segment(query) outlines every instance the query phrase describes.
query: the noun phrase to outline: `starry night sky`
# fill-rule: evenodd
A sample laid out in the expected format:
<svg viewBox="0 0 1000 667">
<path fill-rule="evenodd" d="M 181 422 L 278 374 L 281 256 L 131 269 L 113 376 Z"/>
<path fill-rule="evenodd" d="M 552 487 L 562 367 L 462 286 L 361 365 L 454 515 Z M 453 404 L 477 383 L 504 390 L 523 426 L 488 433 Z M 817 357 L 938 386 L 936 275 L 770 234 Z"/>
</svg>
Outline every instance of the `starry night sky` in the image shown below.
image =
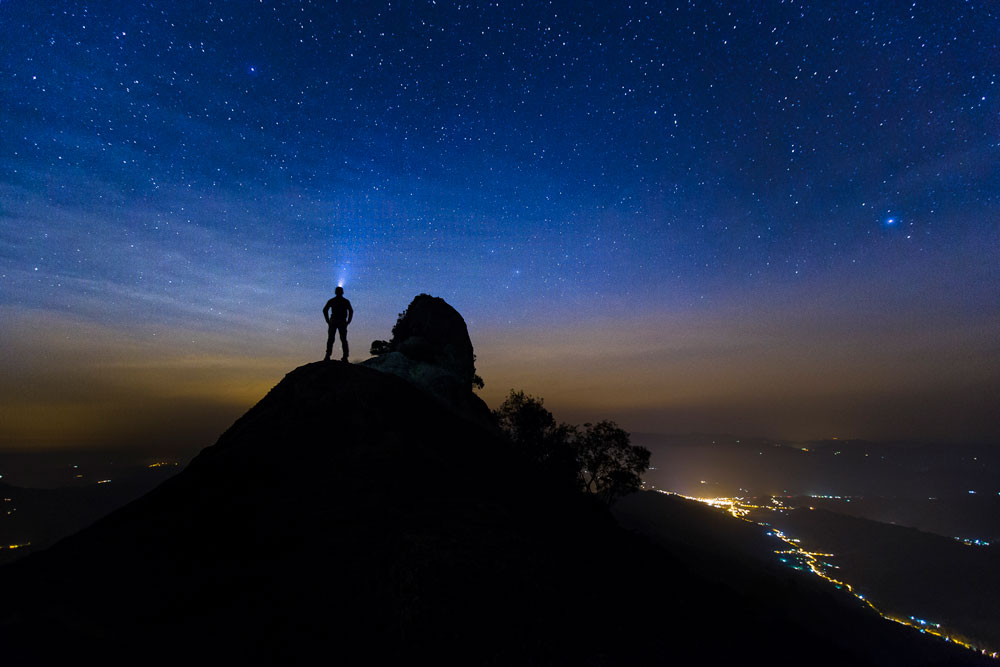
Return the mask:
<svg viewBox="0 0 1000 667">
<path fill-rule="evenodd" d="M 141 443 L 204 446 L 294 366 L 321 358 L 326 333 L 320 309 L 340 281 L 356 309 L 351 358 L 364 359 L 371 339 L 387 338 L 397 313 L 420 291 L 444 297 L 466 317 L 493 407 L 514 387 L 543 397 L 558 419 L 573 421 L 612 418 L 630 430 L 728 432 L 799 438 L 830 437 L 997 439 L 1000 433 L 1000 154 L 1000 13 L 992 3 L 954 2 L 375 2 L 35 2 L 0 0 L 0 448 Z"/>
</svg>

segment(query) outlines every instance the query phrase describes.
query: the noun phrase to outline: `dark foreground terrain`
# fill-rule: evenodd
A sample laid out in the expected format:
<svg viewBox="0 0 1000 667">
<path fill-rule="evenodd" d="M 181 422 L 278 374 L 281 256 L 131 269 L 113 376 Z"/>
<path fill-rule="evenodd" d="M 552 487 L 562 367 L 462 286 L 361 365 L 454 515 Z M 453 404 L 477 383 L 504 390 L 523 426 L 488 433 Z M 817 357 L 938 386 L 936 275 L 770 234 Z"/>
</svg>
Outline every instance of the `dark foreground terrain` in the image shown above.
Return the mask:
<svg viewBox="0 0 1000 667">
<path fill-rule="evenodd" d="M 659 547 L 620 528 L 607 512 L 584 497 L 556 495 L 505 448 L 483 405 L 470 400 L 459 411 L 401 378 L 355 364 L 314 363 L 295 370 L 186 468 L 154 491 L 55 546 L 0 569 L 4 603 L 0 617 L 0 641 L 8 664 L 50 664 L 59 660 L 99 655 L 104 663 L 275 664 L 426 662 L 485 664 L 719 664 L 782 654 L 817 664 L 975 664 L 976 657 L 886 623 L 828 592 L 741 555 L 728 555 L 710 542 Z"/>
</svg>

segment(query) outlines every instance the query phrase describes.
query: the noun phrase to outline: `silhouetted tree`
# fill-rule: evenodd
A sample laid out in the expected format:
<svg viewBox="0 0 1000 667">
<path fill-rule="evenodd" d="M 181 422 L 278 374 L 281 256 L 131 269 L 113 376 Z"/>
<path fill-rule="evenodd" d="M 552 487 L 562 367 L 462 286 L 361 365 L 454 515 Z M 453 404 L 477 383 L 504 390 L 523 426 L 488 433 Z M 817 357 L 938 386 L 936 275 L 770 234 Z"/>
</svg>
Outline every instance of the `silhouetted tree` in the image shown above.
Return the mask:
<svg viewBox="0 0 1000 667">
<path fill-rule="evenodd" d="M 483 378 L 477 373 L 476 374 L 474 365 L 477 358 L 475 354 L 473 354 L 473 372 L 472 385 L 474 389 L 483 389 L 485 385 Z"/>
<path fill-rule="evenodd" d="M 609 504 L 618 498 L 640 489 L 641 475 L 649 466 L 650 452 L 643 447 L 631 445 L 629 434 L 612 421 L 603 421 L 596 424 L 584 424 L 583 429 L 564 423 L 557 423 L 551 412 L 544 408 L 542 400 L 513 389 L 502 405 L 493 413 L 500 427 L 515 449 L 563 484 L 595 494 Z"/>
<path fill-rule="evenodd" d="M 542 400 L 526 394 L 522 391 L 511 390 L 510 394 L 494 413 L 500 427 L 508 437 L 511 443 L 519 450 L 529 454 L 533 458 L 540 457 L 556 429 L 556 422 L 551 412 L 544 408 Z"/>
<path fill-rule="evenodd" d="M 641 484 L 641 474 L 649 467 L 650 451 L 642 447 L 631 445 L 629 434 L 612 421 L 602 421 L 594 425 L 588 423 L 578 432 L 574 444 L 580 467 L 581 481 L 587 490 L 596 494 L 609 503 L 620 497 L 639 489 Z"/>
<path fill-rule="evenodd" d="M 493 413 L 501 429 L 515 449 L 550 475 L 561 484 L 579 489 L 579 467 L 571 444 L 576 428 L 567 424 L 557 424 L 551 412 L 544 408 L 542 399 L 528 395 L 521 391 L 512 390 L 501 406 Z"/>
</svg>

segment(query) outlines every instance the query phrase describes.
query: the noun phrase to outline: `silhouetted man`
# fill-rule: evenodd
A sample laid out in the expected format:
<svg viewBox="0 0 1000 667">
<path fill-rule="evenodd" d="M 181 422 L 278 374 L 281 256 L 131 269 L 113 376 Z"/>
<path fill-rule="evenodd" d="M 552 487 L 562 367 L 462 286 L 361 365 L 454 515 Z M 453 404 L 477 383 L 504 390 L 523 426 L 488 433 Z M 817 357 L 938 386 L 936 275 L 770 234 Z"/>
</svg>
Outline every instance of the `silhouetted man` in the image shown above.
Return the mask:
<svg viewBox="0 0 1000 667">
<path fill-rule="evenodd" d="M 335 290 L 336 296 L 328 301 L 323 309 L 324 318 L 328 324 L 328 336 L 324 361 L 329 361 L 331 357 L 332 347 L 334 343 L 335 335 L 339 330 L 343 353 L 342 361 L 347 362 L 349 353 L 348 341 L 346 336 L 347 328 L 353 318 L 353 309 L 349 301 L 343 297 L 344 290 L 339 285 Z"/>
</svg>

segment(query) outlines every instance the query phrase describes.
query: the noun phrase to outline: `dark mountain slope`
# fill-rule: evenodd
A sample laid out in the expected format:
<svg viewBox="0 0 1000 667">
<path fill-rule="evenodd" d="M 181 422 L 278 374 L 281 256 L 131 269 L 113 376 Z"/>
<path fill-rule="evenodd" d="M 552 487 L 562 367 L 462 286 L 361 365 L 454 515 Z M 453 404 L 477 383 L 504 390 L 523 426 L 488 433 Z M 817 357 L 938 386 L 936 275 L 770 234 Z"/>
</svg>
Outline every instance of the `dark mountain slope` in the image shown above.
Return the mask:
<svg viewBox="0 0 1000 667">
<path fill-rule="evenodd" d="M 456 404 L 428 360 L 389 358 L 385 372 L 361 365 L 316 362 L 296 369 L 179 474 L 141 498 L 51 548 L 0 568 L 0 648 L 9 665 L 49 664 L 86 657 L 107 664 L 387 664 L 720 664 L 785 654 L 821 665 L 960 664 L 973 658 L 888 625 L 823 593 L 802 593 L 797 582 L 709 546 L 676 544 L 664 550 L 621 529 L 592 498 L 557 493 L 509 451 L 490 422 L 487 408 L 468 389 Z M 709 566 L 701 556 L 708 551 L 719 555 Z M 731 571 L 729 581 L 718 578 L 718 569 Z"/>
</svg>

